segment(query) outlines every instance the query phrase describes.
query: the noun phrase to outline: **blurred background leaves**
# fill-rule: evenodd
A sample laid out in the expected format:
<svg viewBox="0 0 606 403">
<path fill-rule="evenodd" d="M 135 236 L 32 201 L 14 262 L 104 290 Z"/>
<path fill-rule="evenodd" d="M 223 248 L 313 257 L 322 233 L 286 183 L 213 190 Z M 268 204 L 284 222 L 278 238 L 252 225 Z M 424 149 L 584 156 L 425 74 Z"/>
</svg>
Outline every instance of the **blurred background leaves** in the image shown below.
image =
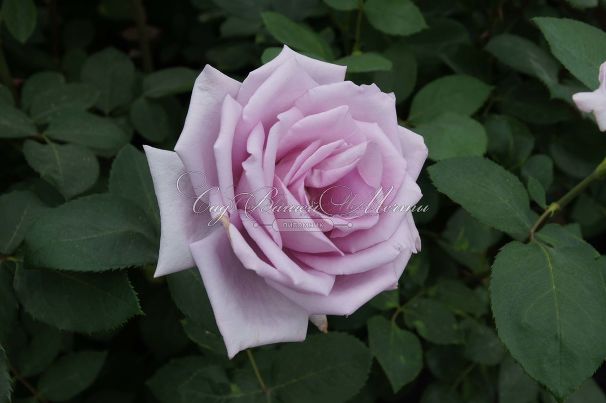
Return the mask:
<svg viewBox="0 0 606 403">
<path fill-rule="evenodd" d="M 597 87 L 598 66 L 606 59 L 606 2 L 597 0 L 253 0 L 1 0 L 0 17 L 0 402 L 153 402 L 380 402 L 605 402 L 606 259 L 606 186 L 595 180 L 528 241 L 538 215 L 594 171 L 606 153 L 606 137 L 571 105 L 571 94 Z M 348 66 L 348 79 L 360 84 L 376 83 L 383 91 L 395 93 L 401 123 L 425 136 L 430 158 L 419 180 L 424 196 L 415 215 L 423 241 L 423 251 L 410 261 L 397 289 L 381 294 L 350 317 L 328 317 L 328 336 L 311 328 L 307 342 L 254 349 L 255 367 L 265 383 L 260 384 L 246 352 L 229 361 L 197 269 L 153 279 L 159 238 L 159 213 L 141 144 L 171 149 L 179 136 L 195 77 L 207 62 L 241 81 L 248 72 L 276 56 L 283 43 L 312 57 Z"/>
</svg>

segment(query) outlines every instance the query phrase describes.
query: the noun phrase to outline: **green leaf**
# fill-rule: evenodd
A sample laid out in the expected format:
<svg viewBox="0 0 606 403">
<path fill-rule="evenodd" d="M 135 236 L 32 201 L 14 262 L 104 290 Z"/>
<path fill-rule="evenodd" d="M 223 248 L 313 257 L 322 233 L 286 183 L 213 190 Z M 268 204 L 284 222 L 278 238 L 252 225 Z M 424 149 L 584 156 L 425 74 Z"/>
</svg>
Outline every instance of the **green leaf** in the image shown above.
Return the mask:
<svg viewBox="0 0 606 403">
<path fill-rule="evenodd" d="M 343 11 L 348 11 L 356 9 L 358 6 L 359 0 L 324 0 L 324 4 L 325 3 L 329 6 L 335 9 Z"/>
<path fill-rule="evenodd" d="M 499 402 L 536 403 L 540 388 L 538 384 L 529 376 L 523 371 L 525 370 L 508 355 L 501 364 L 498 377 L 498 392 Z"/>
<path fill-rule="evenodd" d="M 146 383 L 153 394 L 161 403 L 186 403 L 186 401 L 180 398 L 180 387 L 195 375 L 206 375 L 203 379 L 228 382 L 226 376 L 222 371 L 215 367 L 210 366 L 206 357 L 200 356 L 188 356 L 173 360 L 161 367 Z"/>
<path fill-rule="evenodd" d="M 491 366 L 499 364 L 503 358 L 505 351 L 504 347 L 493 329 L 485 325 L 473 321 L 471 327 L 468 332 L 465 343 L 464 356 L 471 361 L 482 365 Z"/>
<path fill-rule="evenodd" d="M 143 81 L 143 95 L 152 98 L 159 98 L 164 96 L 191 92 L 195 81 L 199 72 L 185 67 L 173 67 L 156 71 L 146 76 Z"/>
<path fill-rule="evenodd" d="M 251 20 L 257 20 L 261 12 L 269 8 L 270 0 L 211 0 L 216 4 L 227 12 L 228 14 Z"/>
<path fill-rule="evenodd" d="M 493 265 L 490 290 L 493 311 L 499 335 L 513 356 L 533 378 L 545 385 L 557 397 L 561 399 L 570 394 L 600 366 L 606 353 L 606 292 L 603 274 L 604 269 L 598 262 L 599 254 L 588 244 L 563 228 L 556 225 L 548 225 L 536 235 L 536 240 L 528 244 L 511 242 L 500 251 Z"/>
<path fill-rule="evenodd" d="M 125 272 L 113 272 L 101 274 L 93 273 L 73 273 L 41 269 L 26 269 L 20 268 L 16 271 L 14 286 L 18 297 L 25 310 L 31 315 L 38 320 L 60 329 L 87 333 L 105 331 L 114 329 L 121 325 L 133 316 L 141 313 L 137 297 Z"/>
<path fill-rule="evenodd" d="M 1 14 L 3 23 L 14 38 L 23 44 L 32 34 L 36 26 L 37 16 L 37 11 L 36 6 L 33 0 L 4 0 L 2 4 Z"/>
<path fill-rule="evenodd" d="M 498 59 L 502 63 L 516 70 L 537 78 L 547 85 L 552 85 L 558 83 L 558 75 L 560 67 L 551 55 L 532 42 L 520 36 L 509 34 L 502 34 L 492 38 L 486 47 L 486 50 Z"/>
<path fill-rule="evenodd" d="M 530 155 L 534 146 L 535 140 L 533 135 L 525 124 L 510 116 L 496 115 L 490 115 L 484 122 L 489 141 L 488 146 L 488 151 L 497 162 L 507 167 L 517 168 L 523 164 Z"/>
<path fill-rule="evenodd" d="M 533 177 L 529 177 L 527 183 L 527 187 L 530 198 L 535 202 L 542 208 L 546 208 L 546 193 L 544 188 L 538 180 Z"/>
<path fill-rule="evenodd" d="M 376 72 L 373 76 L 373 81 L 385 92 L 394 92 L 398 103 L 403 101 L 412 93 L 417 81 L 417 61 L 414 55 L 404 43 L 396 43 L 388 48 L 383 54 L 387 58 L 391 61 L 393 66 L 391 71 L 383 72 Z"/>
<path fill-rule="evenodd" d="M 521 173 L 523 178 L 528 179 L 532 177 L 536 179 L 546 190 L 553 184 L 553 162 L 551 158 L 546 155 L 541 154 L 537 154 L 530 157 L 521 168 Z"/>
<path fill-rule="evenodd" d="M 278 13 L 274 12 L 264 12 L 261 14 L 265 26 L 272 36 L 277 40 L 293 48 L 324 60 L 331 60 L 333 57 L 332 51 L 325 39 L 313 31 L 305 25 L 297 23 Z"/>
<path fill-rule="evenodd" d="M 415 298 L 406 304 L 404 311 L 405 321 L 408 327 L 416 329 L 420 336 L 433 343 L 438 344 L 453 344 L 460 343 L 462 339 L 458 324 L 453 314 L 447 309 L 445 305 L 438 301 L 426 298 Z"/>
<path fill-rule="evenodd" d="M 96 104 L 100 110 L 107 114 L 116 108 L 127 104 L 132 99 L 133 95 L 135 80 L 135 68 L 133 63 L 127 55 L 113 48 L 107 48 L 88 57 L 86 61 L 82 67 L 81 76 L 82 81 L 90 84 L 96 88 L 100 94 Z"/>
<path fill-rule="evenodd" d="M 168 114 L 162 104 L 152 99 L 141 97 L 132 104 L 130 111 L 130 119 L 135 129 L 145 138 L 151 142 L 156 143 L 161 142 L 173 133 Z"/>
<path fill-rule="evenodd" d="M 63 85 L 53 85 L 46 91 L 36 94 L 32 100 L 31 111 L 31 115 L 35 122 L 39 124 L 48 123 L 50 119 L 59 114 L 67 112 L 84 111 L 95 105 L 99 96 L 98 90 L 89 84 L 79 83 L 70 83 Z"/>
<path fill-rule="evenodd" d="M 45 205 L 41 202 L 35 194 L 29 191 L 14 191 L 0 196 L 0 253 L 8 255 L 12 253 L 21 243 L 27 230 L 46 209 Z"/>
<path fill-rule="evenodd" d="M 38 388 L 41 395 L 53 401 L 64 401 L 69 400 L 84 391 L 94 382 L 102 368 L 106 357 L 106 352 L 86 351 L 79 351 L 62 357 L 51 366 L 41 377 L 38 384 Z"/>
<path fill-rule="evenodd" d="M 128 138 L 124 131 L 110 119 L 97 116 L 90 113 L 78 111 L 72 111 L 58 114 L 53 117 L 45 134 L 53 139 L 68 142 L 85 146 L 102 153 L 114 154 L 125 145 L 128 143 Z"/>
<path fill-rule="evenodd" d="M 196 267 L 187 270 L 172 274 L 166 278 L 172 298 L 179 309 L 186 317 L 191 319 L 196 322 L 206 324 L 215 323 L 213 313 L 200 275 Z"/>
<path fill-rule="evenodd" d="M 19 371 L 20 375 L 24 377 L 32 377 L 38 375 L 49 367 L 58 355 L 64 346 L 64 340 L 62 332 L 55 328 L 39 322 L 30 319 L 29 315 L 24 315 L 22 321 L 25 325 L 29 338 L 28 343 L 11 354 L 11 358 L 15 366 Z"/>
<path fill-rule="evenodd" d="M 35 135 L 37 134 L 37 130 L 33 122 L 26 114 L 14 107 L 6 103 L 0 103 L 0 138 L 24 138 Z"/>
<path fill-rule="evenodd" d="M 395 394 L 405 385 L 409 383 L 416 378 L 423 366 L 423 362 L 421 345 L 417 337 L 412 333 L 401 329 L 395 324 L 380 316 L 376 316 L 369 320 L 368 325 L 368 334 L 370 350 L 380 363 L 390 382 Z"/>
<path fill-rule="evenodd" d="M 21 96 L 21 103 L 24 109 L 29 111 L 31 108 L 36 98 L 47 92 L 56 91 L 65 85 L 65 79 L 62 74 L 54 71 L 45 71 L 36 73 L 27 78 L 23 86 Z"/>
<path fill-rule="evenodd" d="M 554 55 L 573 75 L 591 89 L 597 88 L 599 84 L 598 79 L 599 68 L 606 58 L 606 33 L 597 28 L 582 22 L 569 19 L 546 17 L 532 19 L 537 24 L 547 40 Z"/>
<path fill-rule="evenodd" d="M 564 403 L 606 403 L 606 396 L 601 388 L 594 379 L 590 378 L 575 392 L 566 399 Z"/>
<path fill-rule="evenodd" d="M 345 402 L 357 393 L 365 383 L 370 369 L 371 355 L 365 345 L 351 335 L 333 332 L 325 335 L 311 335 L 303 342 L 282 345 L 280 349 L 271 354 L 272 366 L 272 382 L 268 384 L 272 396 L 281 401 L 292 403 L 306 403 L 312 401 L 319 403 L 334 403 Z M 206 402 L 219 402 L 229 400 L 263 398 L 263 392 L 255 385 L 254 389 L 247 391 L 230 390 L 229 388 L 210 388 L 203 373 L 195 375 L 180 387 L 182 399 L 189 403 Z"/>
<path fill-rule="evenodd" d="M 458 209 L 449 219 L 446 224 L 446 227 L 442 235 L 444 239 L 450 243 L 456 250 L 469 252 L 480 253 L 484 252 L 491 246 L 498 242 L 501 237 L 501 233 L 481 223 L 463 209 Z"/>
<path fill-rule="evenodd" d="M 378 30 L 391 35 L 396 35 L 405 36 L 413 34 L 427 28 L 427 25 L 420 10 L 411 0 L 367 0 L 364 5 L 364 11 L 371 25 Z"/>
<path fill-rule="evenodd" d="M 0 344 L 0 403 L 7 403 L 11 401 L 12 389 L 12 385 L 11 378 L 9 374 L 9 365 L 4 348 Z"/>
<path fill-rule="evenodd" d="M 487 136 L 483 126 L 478 122 L 473 119 L 466 116 L 450 112 L 447 112 L 427 122 L 417 126 L 416 131 L 424 137 L 427 146 L 429 150 L 429 157 L 434 160 L 438 161 L 444 159 L 455 157 L 476 156 L 481 156 L 485 154 L 487 147 Z"/>
<path fill-rule="evenodd" d="M 69 144 L 63 145 L 48 142 L 48 144 L 41 144 L 31 140 L 27 140 L 24 145 L 23 150 L 24 155 L 29 165 L 45 180 L 54 185 L 65 198 L 69 199 L 87 190 L 94 185 L 98 178 L 99 174 L 99 165 L 94 153 L 83 147 Z"/>
<path fill-rule="evenodd" d="M 429 121 L 445 112 L 452 112 L 469 116 L 476 112 L 486 100 L 493 88 L 470 76 L 462 75 L 452 75 L 439 78 L 423 87 L 414 97 L 412 103 L 409 118 L 409 120 L 416 124 Z"/>
<path fill-rule="evenodd" d="M 530 210 L 528 196 L 524 187 L 515 176 L 490 160 L 478 157 L 464 157 L 444 160 L 437 163 L 428 168 L 432 181 L 439 191 L 458 203 L 474 217 L 485 224 L 497 229 L 508 233 L 515 237 L 523 238 L 527 235 L 533 223 L 534 215 Z M 471 193 L 469 189 L 475 189 Z"/>
<path fill-rule="evenodd" d="M 31 227 L 26 236 L 27 253 L 26 261 L 35 267 L 43 267 L 73 271 L 102 271 L 141 265 L 152 262 L 156 259 L 157 243 L 153 228 L 142 210 L 125 200 L 108 194 L 97 194 L 71 201 L 48 212 Z"/>
<path fill-rule="evenodd" d="M 567 0 L 568 3 L 572 6 L 579 9 L 593 8 L 598 6 L 600 1 L 596 0 Z"/>
<path fill-rule="evenodd" d="M 282 50 L 282 48 L 276 47 L 269 47 L 265 49 L 264 50 L 261 56 L 261 60 L 262 64 L 265 64 L 277 57 Z"/>
<path fill-rule="evenodd" d="M 185 318 L 182 323 L 183 329 L 190 340 L 203 349 L 209 351 L 213 352 L 223 357 L 227 356 L 227 351 L 222 337 L 217 328 L 215 329 L 209 328 L 203 324 Z"/>
<path fill-rule="evenodd" d="M 341 58 L 335 61 L 336 64 L 345 65 L 347 66 L 347 72 L 352 73 L 361 73 L 379 71 L 388 71 L 392 69 L 392 61 L 377 53 L 369 52 L 367 53 L 355 54 Z"/>
<path fill-rule="evenodd" d="M 152 220 L 158 230 L 160 225 L 159 211 L 148 163 L 144 154 L 131 145 L 126 145 L 118 154 L 113 162 L 110 174 L 109 183 L 109 189 L 112 194 L 125 198 L 138 206 L 146 212 L 148 217 Z"/>
<path fill-rule="evenodd" d="M 435 291 L 435 299 L 440 301 L 451 309 L 454 313 L 463 314 L 468 313 L 478 317 L 486 313 L 487 309 L 487 305 L 479 296 L 476 292 L 464 285 L 464 283 L 460 281 L 452 279 L 441 279 L 436 286 Z"/>
</svg>

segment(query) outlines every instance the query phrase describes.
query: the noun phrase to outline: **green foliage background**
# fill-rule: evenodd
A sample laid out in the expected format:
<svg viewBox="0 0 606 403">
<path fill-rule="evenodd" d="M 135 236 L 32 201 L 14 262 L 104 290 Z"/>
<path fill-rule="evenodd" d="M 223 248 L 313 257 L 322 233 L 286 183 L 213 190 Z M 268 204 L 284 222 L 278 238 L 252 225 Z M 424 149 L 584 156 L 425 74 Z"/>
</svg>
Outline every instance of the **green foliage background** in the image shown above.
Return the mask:
<svg viewBox="0 0 606 403">
<path fill-rule="evenodd" d="M 12 402 L 286 402 L 502 402 L 506 403 L 605 402 L 606 308 L 606 188 L 606 137 L 571 105 L 571 94 L 597 88 L 598 67 L 606 58 L 606 1 L 600 0 L 122 0 L 2 0 L 0 16 L 0 403 Z M 327 336 L 311 328 L 307 342 L 257 348 L 228 360 L 196 269 L 153 280 L 159 237 L 158 209 L 141 144 L 172 149 L 180 131 L 194 78 L 207 62 L 237 79 L 276 55 L 282 43 L 311 56 L 348 66 L 348 78 L 358 83 L 376 82 L 383 90 L 396 93 L 401 123 L 424 135 L 431 156 L 420 179 L 427 211 L 415 215 L 423 240 L 423 251 L 410 262 L 397 291 L 386 292 L 348 318 L 330 317 Z"/>
</svg>

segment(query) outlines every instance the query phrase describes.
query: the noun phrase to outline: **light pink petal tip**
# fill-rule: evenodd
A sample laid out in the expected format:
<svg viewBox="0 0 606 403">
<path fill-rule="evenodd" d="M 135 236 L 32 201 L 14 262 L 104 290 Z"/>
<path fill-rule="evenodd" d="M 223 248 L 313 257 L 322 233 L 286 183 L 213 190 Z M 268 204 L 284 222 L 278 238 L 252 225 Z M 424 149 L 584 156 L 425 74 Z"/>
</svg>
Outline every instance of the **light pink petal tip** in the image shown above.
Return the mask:
<svg viewBox="0 0 606 403">
<path fill-rule="evenodd" d="M 309 314 L 300 307 L 266 284 L 262 277 L 251 271 L 245 269 L 233 252 L 224 227 L 218 227 L 208 237 L 191 245 L 191 251 L 200 272 L 213 309 L 214 315 L 223 338 L 230 358 L 234 357 L 238 352 L 248 348 L 272 343 L 305 340 Z"/>
<path fill-rule="evenodd" d="M 209 218 L 208 214 L 198 214 L 194 212 L 194 203 L 193 190 L 187 176 L 182 176 L 185 171 L 181 161 L 175 152 L 157 149 L 149 146 L 144 146 L 160 210 L 161 228 L 160 248 L 157 268 L 155 273 L 156 277 L 187 269 L 193 266 L 194 262 L 189 249 L 189 244 L 206 236 L 210 230 L 208 226 Z M 179 181 L 179 188 L 176 186 Z"/>
</svg>

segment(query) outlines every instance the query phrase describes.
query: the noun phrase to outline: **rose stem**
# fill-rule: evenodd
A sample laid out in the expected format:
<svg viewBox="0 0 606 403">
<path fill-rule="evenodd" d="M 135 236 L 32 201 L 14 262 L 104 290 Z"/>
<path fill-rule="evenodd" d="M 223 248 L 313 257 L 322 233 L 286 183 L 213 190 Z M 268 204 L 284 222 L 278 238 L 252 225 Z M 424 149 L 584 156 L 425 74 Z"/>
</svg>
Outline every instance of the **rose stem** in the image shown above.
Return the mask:
<svg viewBox="0 0 606 403">
<path fill-rule="evenodd" d="M 606 157 L 590 175 L 585 178 L 558 200 L 550 204 L 541 215 L 529 231 L 529 239 L 532 241 L 536 232 L 541 228 L 544 223 L 558 211 L 564 207 L 575 198 L 592 183 L 605 177 L 606 177 Z"/>
<path fill-rule="evenodd" d="M 150 39 L 148 33 L 146 12 L 143 4 L 143 0 L 132 0 L 133 16 L 136 23 L 138 35 L 139 44 L 142 57 L 143 69 L 146 73 L 150 73 L 153 69 L 153 62 L 151 54 Z"/>
</svg>

